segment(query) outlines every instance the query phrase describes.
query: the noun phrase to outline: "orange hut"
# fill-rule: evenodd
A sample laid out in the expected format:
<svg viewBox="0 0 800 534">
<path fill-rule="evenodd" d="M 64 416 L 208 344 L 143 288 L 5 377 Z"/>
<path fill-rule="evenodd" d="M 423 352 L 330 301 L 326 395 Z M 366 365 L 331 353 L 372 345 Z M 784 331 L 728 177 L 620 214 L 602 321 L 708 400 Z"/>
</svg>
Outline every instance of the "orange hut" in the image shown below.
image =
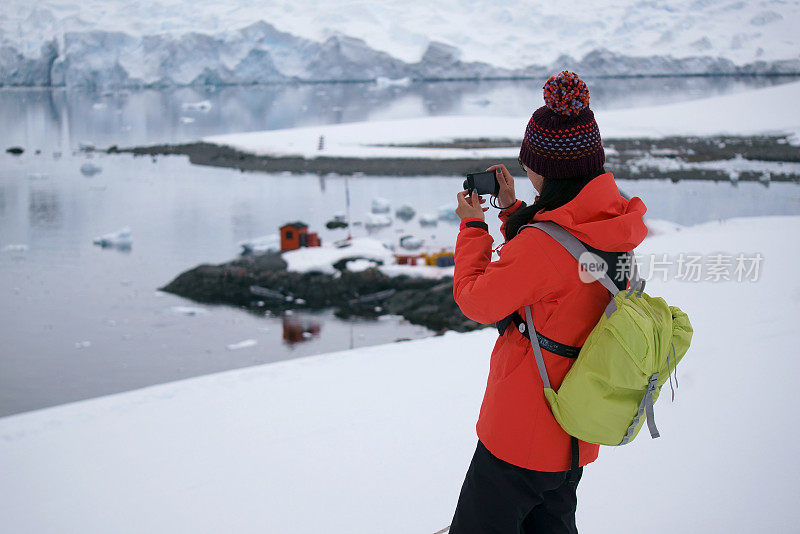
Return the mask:
<svg viewBox="0 0 800 534">
<path fill-rule="evenodd" d="M 308 232 L 308 228 L 306 224 L 299 221 L 295 221 L 284 225 L 280 227 L 280 231 L 281 251 L 294 250 L 303 247 L 321 246 L 321 240 L 316 232 Z"/>
<path fill-rule="evenodd" d="M 297 249 L 304 245 L 307 238 L 307 224 L 297 221 L 295 222 L 288 223 L 280 227 L 280 232 L 281 250 L 284 251 Z M 303 236 L 301 240 L 301 235 Z"/>
</svg>

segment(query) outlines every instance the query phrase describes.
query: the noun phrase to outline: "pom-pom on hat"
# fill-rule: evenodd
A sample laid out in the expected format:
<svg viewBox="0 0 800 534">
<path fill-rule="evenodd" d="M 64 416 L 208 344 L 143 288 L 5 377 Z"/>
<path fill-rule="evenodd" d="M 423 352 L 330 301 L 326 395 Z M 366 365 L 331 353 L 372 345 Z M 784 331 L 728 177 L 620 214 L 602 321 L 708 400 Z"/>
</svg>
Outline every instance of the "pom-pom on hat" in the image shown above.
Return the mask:
<svg viewBox="0 0 800 534">
<path fill-rule="evenodd" d="M 538 174 L 550 179 L 566 179 L 598 173 L 605 163 L 605 156 L 599 131 L 592 111 L 589 107 L 589 91 L 587 85 L 573 72 L 564 71 L 549 78 L 543 87 L 545 105 L 536 110 L 528 123 L 520 150 L 520 160 L 529 168 Z"/>
<path fill-rule="evenodd" d="M 570 116 L 579 114 L 581 110 L 589 107 L 589 93 L 588 88 L 585 83 L 573 72 L 564 71 L 559 74 L 552 76 L 548 79 L 543 88 L 545 105 L 553 111 L 558 114 Z"/>
</svg>

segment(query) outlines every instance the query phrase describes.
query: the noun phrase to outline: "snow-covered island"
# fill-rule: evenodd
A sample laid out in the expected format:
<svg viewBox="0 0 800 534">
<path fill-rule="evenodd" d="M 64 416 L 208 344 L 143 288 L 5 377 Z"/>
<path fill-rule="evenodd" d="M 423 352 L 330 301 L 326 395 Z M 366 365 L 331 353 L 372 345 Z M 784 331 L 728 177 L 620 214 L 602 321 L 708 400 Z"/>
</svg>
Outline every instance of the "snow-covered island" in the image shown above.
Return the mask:
<svg viewBox="0 0 800 534">
<path fill-rule="evenodd" d="M 114 147 L 113 152 L 130 152 L 134 154 L 187 154 L 193 163 L 237 168 L 251 171 L 388 175 L 449 175 L 482 169 L 500 161 L 515 166 L 520 142 L 528 117 L 438 116 L 410 119 L 349 123 L 211 136 L 194 143 L 120 149 Z M 775 181 L 800 181 L 800 81 L 765 88 L 663 105 L 626 109 L 600 110 L 595 112 L 605 146 L 608 166 L 619 177 L 762 181 L 765 174 Z"/>
<path fill-rule="evenodd" d="M 388 314 L 401 315 L 411 322 L 442 332 L 446 330 L 470 331 L 482 326 L 463 315 L 452 298 L 453 261 L 446 265 L 429 264 L 439 256 L 452 257 L 452 250 L 442 250 L 435 246 L 412 251 L 392 250 L 379 240 L 369 237 L 355 237 L 349 240 L 289 250 L 249 255 L 218 265 L 203 264 L 184 272 L 160 289 L 200 302 L 229 304 L 246 307 L 259 312 L 282 313 L 292 309 L 313 309 L 334 308 L 336 314 L 343 317 L 354 315 L 375 317 Z M 407 258 L 413 256 L 416 264 L 399 262 L 398 256 Z"/>
<path fill-rule="evenodd" d="M 85 534 L 151 532 L 434 533 L 449 524 L 476 440 L 474 428 L 497 332 L 492 328 L 356 349 L 224 372 L 7 417 L 0 419 L 0 523 L 7 532 L 80 532 Z M 800 305 L 800 286 L 795 275 L 800 249 L 781 237 L 800 233 L 800 216 L 733 219 L 687 227 L 664 228 L 637 248 L 637 254 L 674 257 L 688 250 L 712 259 L 714 254 L 762 256 L 755 273 L 725 279 L 704 270 L 696 281 L 655 274 L 648 279 L 646 291 L 686 310 L 695 329 L 691 348 L 677 369 L 678 385 L 674 404 L 663 394 L 655 406 L 661 437 L 653 441 L 642 432 L 631 446 L 602 448 L 599 460 L 586 468 L 578 489 L 578 527 L 584 532 L 638 534 L 647 523 L 654 532 L 793 532 L 797 525 L 797 484 L 800 468 L 791 445 L 799 439 L 795 413 L 796 377 L 800 370 L 795 335 Z M 631 521 L 631 506 L 643 515 Z"/>
</svg>

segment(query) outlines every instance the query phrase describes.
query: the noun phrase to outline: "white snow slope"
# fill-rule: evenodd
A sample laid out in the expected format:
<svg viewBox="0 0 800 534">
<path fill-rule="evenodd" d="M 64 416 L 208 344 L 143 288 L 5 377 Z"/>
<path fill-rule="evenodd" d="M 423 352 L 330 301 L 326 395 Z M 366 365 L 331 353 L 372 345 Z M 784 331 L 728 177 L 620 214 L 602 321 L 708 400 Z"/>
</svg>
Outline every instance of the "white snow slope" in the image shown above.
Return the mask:
<svg viewBox="0 0 800 534">
<path fill-rule="evenodd" d="M 449 523 L 476 440 L 474 430 L 497 330 L 489 328 L 479 331 L 351 350 L 215 374 L 0 419 L 0 524 L 5 532 L 45 533 L 78 532 L 82 534 L 150 532 L 433 533 Z M 794 445 L 798 440 L 796 378 L 800 372 L 796 336 L 800 291 L 796 273 L 800 252 L 795 241 L 775 238 L 800 233 L 800 216 L 738 219 L 667 229 L 643 242 L 636 253 L 761 253 L 764 257 L 757 281 L 683 282 L 652 277 L 646 289 L 687 311 L 695 330 L 692 346 L 677 370 L 679 386 L 674 404 L 664 391 L 655 409 L 662 437 L 652 441 L 644 431 L 629 447 L 602 448 L 599 460 L 587 467 L 579 487 L 578 525 L 582 532 L 617 533 L 793 532 L 797 530 L 800 468 Z"/>
<path fill-rule="evenodd" d="M 424 117 L 426 118 L 341 124 L 223 135 L 204 138 L 207 142 L 234 147 L 248 153 L 278 156 L 326 157 L 399 158 L 478 158 L 482 157 L 511 158 L 518 156 L 518 147 L 484 149 L 393 147 L 388 145 L 433 143 L 473 138 L 521 139 L 529 117 Z M 717 134 L 740 135 L 765 134 L 794 135 L 793 141 L 800 142 L 800 81 L 766 88 L 710 98 L 642 108 L 597 111 L 595 115 L 604 139 L 623 138 L 655 138 L 674 135 L 708 136 Z M 324 137 L 324 150 L 318 150 L 320 136 Z"/>
</svg>

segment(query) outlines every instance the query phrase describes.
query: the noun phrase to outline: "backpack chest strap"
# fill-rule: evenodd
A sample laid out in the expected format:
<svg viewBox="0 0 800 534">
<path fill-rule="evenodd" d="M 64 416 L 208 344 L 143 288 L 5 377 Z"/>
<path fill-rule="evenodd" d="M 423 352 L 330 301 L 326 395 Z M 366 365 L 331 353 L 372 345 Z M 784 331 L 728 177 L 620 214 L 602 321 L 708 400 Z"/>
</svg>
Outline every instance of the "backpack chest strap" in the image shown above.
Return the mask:
<svg viewBox="0 0 800 534">
<path fill-rule="evenodd" d="M 571 346 L 558 342 L 547 337 L 536 331 L 536 336 L 540 346 L 542 348 L 560 356 L 574 359 L 577 358 L 581 348 L 580 346 Z M 516 311 L 510 315 L 512 321 L 515 325 L 518 331 L 525 337 L 530 339 L 529 331 L 525 319 Z"/>
</svg>

